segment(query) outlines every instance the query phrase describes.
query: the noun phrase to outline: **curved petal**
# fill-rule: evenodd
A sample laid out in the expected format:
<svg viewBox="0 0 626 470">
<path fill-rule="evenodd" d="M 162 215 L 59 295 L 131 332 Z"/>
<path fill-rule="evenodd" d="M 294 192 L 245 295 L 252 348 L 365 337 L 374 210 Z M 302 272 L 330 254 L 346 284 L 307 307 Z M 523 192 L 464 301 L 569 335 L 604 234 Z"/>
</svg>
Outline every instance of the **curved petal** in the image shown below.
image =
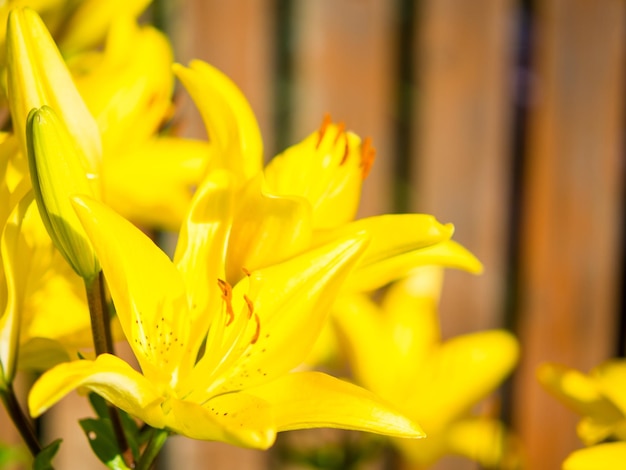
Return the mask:
<svg viewBox="0 0 626 470">
<path fill-rule="evenodd" d="M 181 434 L 194 439 L 219 441 L 244 447 L 267 449 L 274 443 L 276 432 L 272 411 L 265 401 L 257 397 L 241 392 L 218 396 L 213 398 L 203 405 L 196 404 L 188 401 L 171 399 L 171 403 L 163 404 L 172 408 L 167 417 L 167 427 Z"/>
<path fill-rule="evenodd" d="M 404 375 L 402 371 L 402 365 L 397 363 L 398 348 L 390 332 L 379 307 L 366 296 L 357 294 L 346 294 L 339 296 L 333 307 L 332 322 L 336 329 L 341 344 L 347 352 L 351 368 L 356 380 L 366 388 L 375 392 L 389 400 L 396 396 L 400 390 L 396 387 L 398 376 Z"/>
<path fill-rule="evenodd" d="M 165 253 L 137 228 L 105 205 L 93 199 L 76 196 L 73 200 L 75 210 L 98 256 L 115 304 L 122 328 L 146 376 L 167 383 L 173 377 L 191 367 L 195 358 L 190 357 L 188 340 L 190 329 L 186 291 L 182 277 Z"/>
<path fill-rule="evenodd" d="M 103 39 L 110 25 L 117 16 L 124 15 L 138 17 L 151 1 L 149 0 L 109 0 L 105 2 L 97 0 L 86 0 L 80 2 L 65 26 L 65 32 L 60 42 L 63 52 L 67 55 L 73 54 L 83 49 L 95 47 Z"/>
<path fill-rule="evenodd" d="M 541 365 L 537 371 L 538 380 L 545 389 L 565 405 L 580 415 L 585 416 L 592 416 L 597 419 L 613 421 L 623 418 L 623 414 L 603 393 L 598 383 L 585 374 L 562 365 L 545 363 Z"/>
<path fill-rule="evenodd" d="M 477 462 L 487 468 L 502 468 L 502 463 L 512 464 L 511 468 L 521 468 L 521 456 L 515 447 L 511 436 L 500 421 L 483 418 L 477 418 L 459 421 L 448 428 L 445 433 L 445 437 L 450 453 L 460 455 Z M 520 466 L 513 465 L 513 461 Z"/>
<path fill-rule="evenodd" d="M 107 155 L 103 163 L 103 200 L 126 218 L 138 224 L 178 231 L 191 203 L 194 187 L 200 183 L 209 154 L 209 147 L 206 142 L 168 137 L 161 137 L 146 141 L 128 152 L 122 151 L 114 155 Z"/>
<path fill-rule="evenodd" d="M 154 28 L 147 26 L 140 27 L 133 18 L 122 16 L 116 18 L 111 26 L 103 52 L 83 54 L 70 62 L 76 85 L 87 105 L 97 121 L 102 137 L 104 149 L 104 161 L 110 157 L 115 158 L 118 153 L 131 151 L 139 144 L 157 132 L 159 128 L 170 115 L 173 107 L 171 100 L 174 78 L 171 69 L 173 58 L 171 47 L 165 35 Z"/>
<path fill-rule="evenodd" d="M 0 381 L 0 385 L 11 383 L 15 375 L 21 322 L 21 311 L 27 284 L 30 267 L 30 254 L 21 233 L 22 222 L 33 200 L 33 196 L 30 192 L 12 211 L 2 231 L 0 250 L 3 272 L 6 283 L 6 302 L 3 313 L 0 319 Z"/>
<path fill-rule="evenodd" d="M 364 231 L 370 235 L 371 243 L 345 289 L 355 291 L 365 291 L 379 287 L 398 277 L 406 274 L 409 270 L 418 265 L 413 258 L 417 252 L 427 247 L 449 240 L 454 230 L 451 224 L 441 224 L 433 216 L 424 214 L 393 214 L 364 218 L 344 225 L 337 229 L 315 233 L 314 245 L 359 231 Z"/>
<path fill-rule="evenodd" d="M 352 384 L 318 372 L 299 372 L 285 375 L 273 381 L 252 389 L 249 392 L 264 399 L 273 406 L 277 430 L 282 431 L 319 427 L 329 427 L 364 431 L 398 437 L 417 438 L 426 437 L 419 426 L 400 414 L 390 406 L 368 391 Z"/>
<path fill-rule="evenodd" d="M 189 343 L 195 357 L 222 303 L 217 281 L 225 277 L 225 268 L 226 246 L 231 227 L 234 193 L 232 175 L 224 171 L 213 171 L 205 180 L 195 194 L 185 224 L 181 229 L 173 261 L 184 280 L 189 298 L 190 310 L 190 321 L 193 326 L 190 331 Z"/>
<path fill-rule="evenodd" d="M 626 462 L 626 442 L 616 442 L 603 444 L 575 451 L 567 458 L 563 464 L 563 470 L 621 470 Z"/>
<path fill-rule="evenodd" d="M 281 262 L 302 252 L 310 246 L 312 233 L 311 208 L 308 202 L 301 198 L 280 196 L 264 193 L 261 188 L 262 178 L 260 174 L 258 178 L 252 178 L 239 199 L 228 245 L 226 280 L 234 284 L 244 276 L 243 268 L 249 271 L 257 270 Z"/>
<path fill-rule="evenodd" d="M 265 174 L 269 190 L 274 194 L 285 196 L 299 196 L 309 201 L 313 210 L 313 224 L 316 229 L 330 229 L 349 222 L 354 219 L 359 205 L 363 173 L 362 163 L 364 152 L 368 152 L 371 147 L 362 145 L 359 137 L 352 133 L 346 132 L 343 126 L 328 123 L 326 120 L 319 131 L 315 132 L 298 144 L 289 148 L 271 160 L 265 169 Z"/>
<path fill-rule="evenodd" d="M 214 148 L 210 169 L 227 169 L 246 180 L 261 171 L 263 152 L 261 134 L 254 114 L 243 94 L 229 78 L 217 69 L 199 60 L 190 62 L 190 69 L 175 63 L 174 71 L 192 97 L 202 116 L 211 143 Z"/>
<path fill-rule="evenodd" d="M 476 274 L 482 272 L 482 265 L 475 256 L 462 246 L 453 240 L 445 240 L 428 246 L 410 250 L 402 254 L 384 259 L 359 267 L 351 277 L 346 286 L 346 290 L 357 291 L 368 291 L 373 290 L 410 273 L 413 268 L 431 265 L 464 270 Z"/>
<path fill-rule="evenodd" d="M 165 423 L 161 405 L 163 398 L 157 392 L 155 385 L 118 357 L 107 354 L 101 354 L 95 361 L 83 360 L 60 364 L 42 375 L 33 385 L 28 398 L 28 404 L 31 415 L 35 417 L 40 415 L 71 391 L 77 388 L 81 387 L 94 392 L 101 396 L 114 405 L 156 428 L 163 428 Z"/>
<path fill-rule="evenodd" d="M 626 389 L 626 360 L 613 359 L 605 362 L 592 370 L 591 377 L 595 380 L 603 394 L 609 398 L 621 411 L 626 416 L 626 397 L 624 393 Z"/>
<path fill-rule="evenodd" d="M 424 426 L 428 422 L 449 422 L 468 410 L 475 404 L 496 388 L 516 364 L 519 353 L 519 346 L 512 334 L 502 330 L 492 330 L 459 336 L 445 342 L 436 352 L 428 363 L 428 369 L 424 375 L 426 387 L 416 390 L 416 396 L 412 399 L 411 407 L 418 408 L 414 416 L 423 421 Z"/>
<path fill-rule="evenodd" d="M 198 390 L 199 384 L 205 384 L 205 393 L 217 393 L 244 389 L 273 379 L 287 372 L 304 361 L 321 331 L 332 303 L 338 293 L 343 281 L 355 264 L 367 245 L 367 238 L 361 234 L 347 239 L 340 240 L 304 254 L 283 263 L 252 273 L 235 287 L 232 293 L 233 309 L 237 318 L 223 327 L 227 330 L 234 328 L 234 334 L 227 331 L 218 338 L 235 338 L 224 342 L 207 340 L 206 352 L 194 369 L 184 389 Z"/>
</svg>

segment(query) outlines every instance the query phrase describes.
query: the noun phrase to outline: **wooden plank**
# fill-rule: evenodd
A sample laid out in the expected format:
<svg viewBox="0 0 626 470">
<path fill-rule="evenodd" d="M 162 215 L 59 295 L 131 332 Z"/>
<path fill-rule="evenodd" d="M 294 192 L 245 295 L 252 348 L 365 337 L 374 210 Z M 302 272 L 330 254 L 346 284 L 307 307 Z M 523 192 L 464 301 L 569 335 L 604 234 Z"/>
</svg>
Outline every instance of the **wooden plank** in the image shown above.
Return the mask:
<svg viewBox="0 0 626 470">
<path fill-rule="evenodd" d="M 394 3 L 383 0 L 347 0 L 340 2 L 329 0 L 302 0 L 294 4 L 294 48 L 293 65 L 294 69 L 293 122 L 293 143 L 297 142 L 318 128 L 325 113 L 330 113 L 334 120 L 346 122 L 347 128 L 364 137 L 370 135 L 377 150 L 377 158 L 373 168 L 364 185 L 360 216 L 389 212 L 391 208 L 393 113 L 393 75 L 395 70 L 393 34 L 394 22 Z"/>
<path fill-rule="evenodd" d="M 434 214 L 441 222 L 452 222 L 456 228 L 455 238 L 474 253 L 484 263 L 485 271 L 480 277 L 472 277 L 463 272 L 449 271 L 444 286 L 441 309 L 444 335 L 449 336 L 500 325 L 505 282 L 508 227 L 509 177 L 511 159 L 509 146 L 511 113 L 510 91 L 514 42 L 514 9 L 511 0 L 484 0 L 469 2 L 461 0 L 427 0 L 417 9 L 418 31 L 415 61 L 415 116 L 414 135 L 417 141 L 414 147 L 412 165 L 412 210 Z"/>
<path fill-rule="evenodd" d="M 581 445 L 575 435 L 575 416 L 537 386 L 535 375 L 538 363 L 552 361 L 587 370 L 614 353 L 619 265 L 619 238 L 623 215 L 621 184 L 623 172 L 622 150 L 623 124 L 626 5 L 622 1 L 547 0 L 536 4 L 535 67 L 533 71 L 534 91 L 531 102 L 528 149 L 524 179 L 519 333 L 524 345 L 524 357 L 515 384 L 514 419 L 526 448 L 530 468 L 538 470 L 559 468 L 568 453 Z"/>
</svg>

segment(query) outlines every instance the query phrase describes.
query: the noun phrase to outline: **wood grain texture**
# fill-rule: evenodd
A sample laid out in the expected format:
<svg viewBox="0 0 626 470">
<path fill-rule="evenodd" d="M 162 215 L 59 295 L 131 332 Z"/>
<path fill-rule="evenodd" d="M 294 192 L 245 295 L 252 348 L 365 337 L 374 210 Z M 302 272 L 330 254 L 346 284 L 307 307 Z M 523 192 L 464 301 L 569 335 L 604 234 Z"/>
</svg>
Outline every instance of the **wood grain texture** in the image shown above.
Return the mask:
<svg viewBox="0 0 626 470">
<path fill-rule="evenodd" d="M 529 467 L 538 470 L 559 468 L 565 456 L 580 444 L 575 434 L 576 417 L 541 389 L 535 379 L 536 367 L 543 361 L 560 362 L 586 371 L 614 353 L 620 232 L 624 209 L 622 205 L 623 139 L 625 4 L 618 1 L 550 0 L 537 3 L 533 80 L 534 85 L 529 118 L 529 144 L 525 162 L 519 319 L 519 333 L 524 346 L 523 361 L 516 379 L 514 419 L 528 453 Z"/>
<path fill-rule="evenodd" d="M 515 32 L 513 2 L 509 0 L 484 0 L 469 2 L 458 0 L 430 0 L 422 2 L 417 12 L 418 19 L 416 41 L 414 97 L 415 115 L 412 179 L 412 209 L 433 214 L 443 222 L 452 222 L 456 227 L 455 238 L 474 253 L 484 264 L 485 270 L 481 277 L 472 277 L 465 273 L 452 271 L 448 273 L 442 297 L 443 332 L 447 336 L 500 325 L 505 286 L 511 158 L 509 145 L 511 114 L 511 82 Z"/>
</svg>

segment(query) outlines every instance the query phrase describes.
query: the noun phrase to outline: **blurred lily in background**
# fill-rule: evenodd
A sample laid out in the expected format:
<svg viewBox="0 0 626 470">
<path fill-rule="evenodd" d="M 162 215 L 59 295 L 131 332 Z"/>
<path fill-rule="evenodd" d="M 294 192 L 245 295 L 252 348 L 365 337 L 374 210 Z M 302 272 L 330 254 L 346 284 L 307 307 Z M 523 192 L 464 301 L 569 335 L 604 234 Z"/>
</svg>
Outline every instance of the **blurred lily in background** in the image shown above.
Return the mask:
<svg viewBox="0 0 626 470">
<path fill-rule="evenodd" d="M 573 452 L 562 465 L 564 470 L 618 469 L 622 467 L 626 457 L 626 361 L 622 359 L 613 359 L 599 365 L 587 374 L 562 365 L 546 363 L 538 369 L 538 378 L 543 387 L 566 406 L 581 416 L 577 429 L 577 433 L 582 442 L 589 447 Z"/>
<path fill-rule="evenodd" d="M 512 440 L 502 423 L 495 418 L 478 414 L 473 411 L 474 407 L 498 387 L 515 366 L 518 356 L 518 343 L 511 334 L 503 330 L 493 330 L 464 335 L 442 341 L 438 315 L 438 302 L 444 271 L 438 267 L 422 267 L 414 271 L 411 276 L 392 285 L 386 293 L 380 305 L 365 295 L 342 296 L 335 304 L 333 318 L 346 352 L 355 381 L 397 406 L 408 416 L 417 420 L 423 427 L 429 437 L 421 442 L 393 442 L 415 468 L 427 468 L 445 455 L 459 455 L 476 461 L 488 468 L 507 468 L 507 460 L 518 458 L 510 453 Z"/>
</svg>

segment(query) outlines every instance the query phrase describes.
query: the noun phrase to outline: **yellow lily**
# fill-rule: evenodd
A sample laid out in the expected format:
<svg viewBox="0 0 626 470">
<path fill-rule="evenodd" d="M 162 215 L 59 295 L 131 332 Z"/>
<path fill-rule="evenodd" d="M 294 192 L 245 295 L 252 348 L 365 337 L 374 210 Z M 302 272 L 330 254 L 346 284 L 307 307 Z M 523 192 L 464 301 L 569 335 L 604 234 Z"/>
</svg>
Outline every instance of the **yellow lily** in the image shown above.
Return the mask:
<svg viewBox="0 0 626 470">
<path fill-rule="evenodd" d="M 362 141 L 359 137 L 326 119 L 319 130 L 273 159 L 266 168 L 262 169 L 262 144 L 260 132 L 252 110 L 242 94 L 229 79 L 215 68 L 200 61 L 193 61 L 190 67 L 175 66 L 175 72 L 189 91 L 203 117 L 213 152 L 208 167 L 226 169 L 237 174 L 239 189 L 227 257 L 226 279 L 235 283 L 242 275 L 240 265 L 254 270 L 287 259 L 302 252 L 359 230 L 365 230 L 372 235 L 372 243 L 345 287 L 349 291 L 373 290 L 404 274 L 414 266 L 434 263 L 479 272 L 482 268 L 480 262 L 463 248 L 451 240 L 453 225 L 438 223 L 432 216 L 420 214 L 388 215 L 353 221 L 359 202 L 362 181 L 369 171 L 375 152 L 369 140 Z"/>
<path fill-rule="evenodd" d="M 71 390 L 79 387 L 99 393 L 110 402 L 154 427 L 168 429 L 193 438 L 224 441 L 243 446 L 266 448 L 272 444 L 277 431 L 323 426 L 365 430 L 405 437 L 422 437 L 421 430 L 364 390 L 320 373 L 312 372 L 294 373 L 290 370 L 300 363 L 313 343 L 325 319 L 327 311 L 341 284 L 365 249 L 367 242 L 366 234 L 354 234 L 276 265 L 249 273 L 233 287 L 224 280 L 224 248 L 230 227 L 235 194 L 233 176 L 223 171 L 212 172 L 196 194 L 173 262 L 141 232 L 106 206 L 85 197 L 74 197 L 76 211 L 98 255 L 108 282 L 123 330 L 140 364 L 141 374 L 119 358 L 105 354 L 92 361 L 82 360 L 59 365 L 46 373 L 35 383 L 29 397 L 29 409 L 37 417 Z"/>
<path fill-rule="evenodd" d="M 471 408 L 496 388 L 515 365 L 518 355 L 518 345 L 513 336 L 506 331 L 496 330 L 464 335 L 442 342 L 438 322 L 437 307 L 442 278 L 442 268 L 419 268 L 410 278 L 391 286 L 380 307 L 364 295 L 343 296 L 337 300 L 333 317 L 349 356 L 351 368 L 358 383 L 398 406 L 407 415 L 423 426 L 428 438 L 419 442 L 394 441 L 416 468 L 427 468 L 446 454 L 456 454 L 475 460 L 487 467 L 496 467 L 504 456 L 507 440 L 503 425 L 497 420 L 472 415 Z"/>
<path fill-rule="evenodd" d="M 612 359 L 596 367 L 588 374 L 558 364 L 543 364 L 538 370 L 538 378 L 543 387 L 564 404 L 582 417 L 577 426 L 577 433 L 579 437 L 588 448 L 579 450 L 570 455 L 563 465 L 564 470 L 581 470 L 595 468 L 617 469 L 622 467 L 626 453 L 626 396 L 624 392 L 626 385 L 626 359 Z M 609 444 L 605 441 L 618 441 Z"/>
</svg>

